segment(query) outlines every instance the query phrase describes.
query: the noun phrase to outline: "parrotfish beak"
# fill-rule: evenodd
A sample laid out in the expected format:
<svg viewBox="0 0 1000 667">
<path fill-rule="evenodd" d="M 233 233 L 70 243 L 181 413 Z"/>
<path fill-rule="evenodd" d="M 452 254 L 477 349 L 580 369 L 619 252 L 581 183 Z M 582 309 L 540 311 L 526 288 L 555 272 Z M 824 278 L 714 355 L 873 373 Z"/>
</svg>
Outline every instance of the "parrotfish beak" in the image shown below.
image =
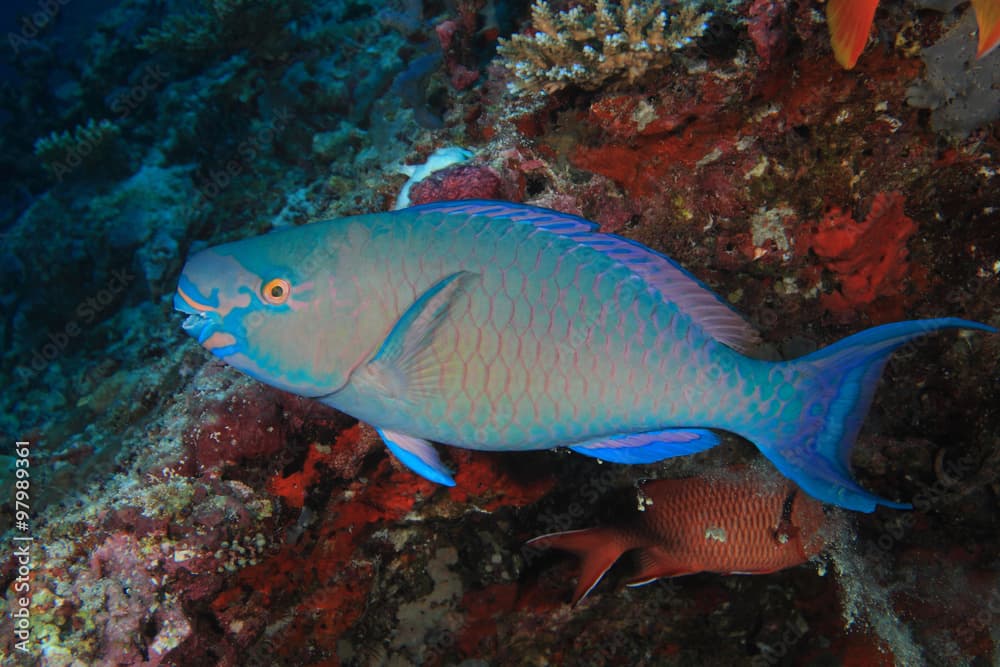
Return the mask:
<svg viewBox="0 0 1000 667">
<path fill-rule="evenodd" d="M 188 314 L 188 316 L 182 324 L 182 328 L 190 335 L 198 340 L 199 344 L 204 344 L 207 339 L 211 337 L 214 332 L 214 321 L 218 319 L 215 315 L 215 310 L 213 306 L 207 303 L 199 293 L 196 286 L 182 274 L 173 301 L 175 310 Z"/>
</svg>

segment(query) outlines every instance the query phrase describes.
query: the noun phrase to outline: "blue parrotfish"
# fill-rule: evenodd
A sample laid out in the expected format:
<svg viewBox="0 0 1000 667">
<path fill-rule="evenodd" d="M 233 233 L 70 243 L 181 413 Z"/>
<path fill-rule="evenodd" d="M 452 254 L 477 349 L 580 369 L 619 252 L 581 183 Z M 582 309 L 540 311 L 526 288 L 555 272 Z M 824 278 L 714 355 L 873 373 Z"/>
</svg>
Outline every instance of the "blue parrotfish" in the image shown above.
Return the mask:
<svg viewBox="0 0 1000 667">
<path fill-rule="evenodd" d="M 720 442 L 716 431 L 729 431 L 749 440 L 785 475 L 818 500 L 854 510 L 873 511 L 876 506 L 909 507 L 866 492 L 851 476 L 850 453 L 889 354 L 910 340 L 947 327 L 996 332 L 996 328 L 952 317 L 888 324 L 863 331 L 799 359 L 772 363 L 748 355 L 760 339 L 752 327 L 724 301 L 671 259 L 626 238 L 597 232 L 597 224 L 576 216 L 529 206 L 495 201 L 457 201 L 323 221 L 209 248 L 190 257 L 181 275 L 173 305 L 188 316 L 182 326 L 214 355 L 261 382 L 326 404 L 374 426 L 397 459 L 430 481 L 455 484 L 432 442 L 478 450 L 518 451 L 560 448 L 615 463 L 647 463 L 706 450 Z"/>
</svg>

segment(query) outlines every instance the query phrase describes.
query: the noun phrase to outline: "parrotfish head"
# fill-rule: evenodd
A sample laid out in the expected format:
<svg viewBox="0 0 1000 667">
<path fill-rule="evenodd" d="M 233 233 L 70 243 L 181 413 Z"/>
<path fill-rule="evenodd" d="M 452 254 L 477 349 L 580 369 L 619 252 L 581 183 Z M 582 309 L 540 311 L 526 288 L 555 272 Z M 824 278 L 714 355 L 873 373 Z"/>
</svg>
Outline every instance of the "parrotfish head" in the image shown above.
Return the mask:
<svg viewBox="0 0 1000 667">
<path fill-rule="evenodd" d="M 350 323 L 332 324 L 328 290 L 320 288 L 328 281 L 319 279 L 316 258 L 303 263 L 313 271 L 304 271 L 300 249 L 305 245 L 302 235 L 276 233 L 218 246 L 202 251 L 190 257 L 182 272 L 174 298 L 174 308 L 188 315 L 182 327 L 204 347 L 237 369 L 267 384 L 307 397 L 324 396 L 340 388 L 346 380 L 352 360 L 343 361 L 337 358 L 334 338 Z M 329 265 L 336 258 L 324 256 L 322 264 Z"/>
</svg>

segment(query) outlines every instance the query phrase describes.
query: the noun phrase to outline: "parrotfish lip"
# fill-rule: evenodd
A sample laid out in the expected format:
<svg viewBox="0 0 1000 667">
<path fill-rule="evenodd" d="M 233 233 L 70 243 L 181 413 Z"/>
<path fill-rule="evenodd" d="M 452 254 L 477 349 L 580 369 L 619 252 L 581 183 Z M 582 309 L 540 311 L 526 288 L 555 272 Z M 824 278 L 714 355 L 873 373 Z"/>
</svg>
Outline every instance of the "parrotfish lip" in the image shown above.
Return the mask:
<svg viewBox="0 0 1000 667">
<path fill-rule="evenodd" d="M 202 315 L 213 308 L 196 300 L 187 294 L 181 285 L 179 285 L 175 293 L 173 303 L 175 310 L 193 315 Z"/>
</svg>

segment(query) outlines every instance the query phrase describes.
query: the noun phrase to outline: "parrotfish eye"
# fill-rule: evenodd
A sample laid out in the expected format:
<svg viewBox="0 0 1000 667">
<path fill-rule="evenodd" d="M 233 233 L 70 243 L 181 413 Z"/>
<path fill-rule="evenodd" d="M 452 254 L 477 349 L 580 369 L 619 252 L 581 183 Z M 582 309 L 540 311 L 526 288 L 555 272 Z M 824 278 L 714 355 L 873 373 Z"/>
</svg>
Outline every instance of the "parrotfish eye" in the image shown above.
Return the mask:
<svg viewBox="0 0 1000 667">
<path fill-rule="evenodd" d="M 286 280 L 282 278 L 274 278 L 263 285 L 261 292 L 262 299 L 267 303 L 273 305 L 280 305 L 286 302 L 290 295 L 291 289 L 291 284 Z"/>
</svg>

